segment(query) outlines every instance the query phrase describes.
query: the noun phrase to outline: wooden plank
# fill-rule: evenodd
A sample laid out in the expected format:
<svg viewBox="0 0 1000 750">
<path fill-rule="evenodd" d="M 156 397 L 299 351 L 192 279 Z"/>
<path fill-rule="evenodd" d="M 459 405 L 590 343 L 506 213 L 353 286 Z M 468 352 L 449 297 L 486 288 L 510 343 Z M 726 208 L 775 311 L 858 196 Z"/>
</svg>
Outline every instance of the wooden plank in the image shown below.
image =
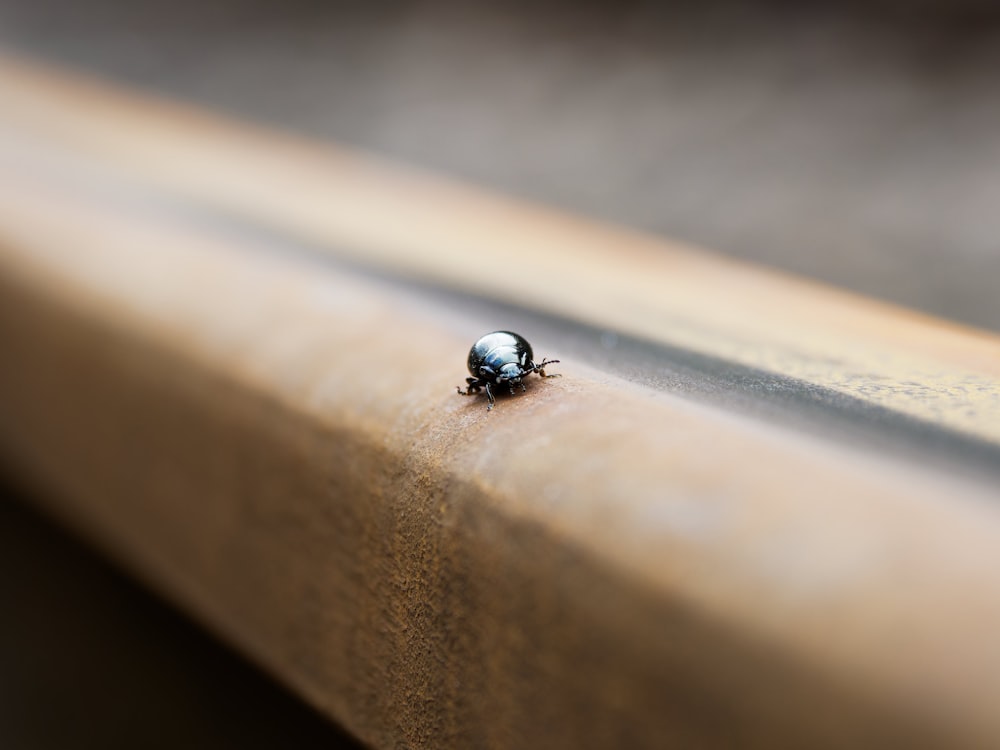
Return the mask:
<svg viewBox="0 0 1000 750">
<path fill-rule="evenodd" d="M 220 210 L 361 263 L 540 310 L 660 344 L 667 344 L 787 377 L 995 445 L 1000 444 L 1000 349 L 994 337 L 816 284 L 768 272 L 658 238 L 565 215 L 454 184 L 347 149 L 268 132 L 178 105 L 130 96 L 93 81 L 49 72 L 6 57 L 0 60 L 0 119 L 11 142 L 39 144 L 52 155 L 67 150 L 74 161 L 161 190 L 177 199 Z"/>
<path fill-rule="evenodd" d="M 578 361 L 563 362 L 564 379 L 540 383 L 487 415 L 482 403 L 454 395 L 474 321 L 453 322 L 439 298 L 291 252 L 270 252 L 204 219 L 234 212 L 374 265 L 400 263 L 408 274 L 597 320 L 610 328 L 655 336 L 834 388 L 854 364 L 872 380 L 854 384 L 859 399 L 878 384 L 892 409 L 992 442 L 995 338 L 632 235 L 481 196 L 310 145 L 293 144 L 197 114 L 10 65 L 3 70 L 0 201 L 0 451 L 48 491 L 53 507 L 362 738 L 375 746 L 661 747 L 671 742 L 715 746 L 992 745 L 999 739 L 1000 523 L 995 484 L 939 473 L 617 380 Z M 500 257 L 531 274 L 486 273 L 483 259 Z M 706 305 L 704 289 L 719 290 L 725 304 Z M 981 394 L 963 401 L 954 377 Z M 535 341 L 538 350 L 558 354 L 558 341 Z"/>
</svg>

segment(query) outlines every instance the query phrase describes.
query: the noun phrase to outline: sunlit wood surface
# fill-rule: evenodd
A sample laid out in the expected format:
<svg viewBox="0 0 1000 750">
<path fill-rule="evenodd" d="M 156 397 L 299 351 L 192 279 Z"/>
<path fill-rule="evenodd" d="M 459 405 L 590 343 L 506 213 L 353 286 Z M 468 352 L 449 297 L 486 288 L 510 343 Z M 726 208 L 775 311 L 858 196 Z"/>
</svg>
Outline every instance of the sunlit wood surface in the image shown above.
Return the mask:
<svg viewBox="0 0 1000 750">
<path fill-rule="evenodd" d="M 50 497 L 51 507 L 373 746 L 661 747 L 674 741 L 708 746 L 989 745 L 1000 740 L 995 698 L 1000 692 L 1000 519 L 995 458 L 1000 450 L 1000 344 L 996 337 L 640 235 L 486 194 L 326 144 L 305 142 L 8 59 L 0 67 L 0 290 L 0 450 Z M 641 372 L 626 380 L 593 364 L 617 340 L 704 365 L 704 374 L 750 373 L 780 398 L 809 397 L 832 413 L 888 421 L 890 442 L 930 435 L 933 443 L 885 453 L 834 431 L 725 407 L 741 380 L 723 380 L 717 395 L 679 392 Z M 498 326 L 475 301 L 505 305 L 548 330 L 592 330 L 594 358 L 566 355 L 558 336 L 531 337 L 538 353 L 562 358 L 562 380 L 540 382 L 487 415 L 483 401 L 455 396 L 472 335 Z M 919 459 L 937 446 L 956 446 L 946 466 Z"/>
<path fill-rule="evenodd" d="M 169 104 L 135 100 L 90 82 L 69 81 L 10 62 L 0 69 L 0 111 L 9 151 L 44 150 L 51 160 L 67 152 L 83 174 L 113 175 L 144 190 L 156 189 L 170 199 L 217 211 L 370 266 L 526 306 L 654 342 L 672 345 L 811 383 L 816 386 L 995 443 L 1000 442 L 1000 351 L 994 338 L 799 280 L 795 281 L 668 242 L 484 194 L 380 162 L 367 155 L 260 131 Z"/>
</svg>

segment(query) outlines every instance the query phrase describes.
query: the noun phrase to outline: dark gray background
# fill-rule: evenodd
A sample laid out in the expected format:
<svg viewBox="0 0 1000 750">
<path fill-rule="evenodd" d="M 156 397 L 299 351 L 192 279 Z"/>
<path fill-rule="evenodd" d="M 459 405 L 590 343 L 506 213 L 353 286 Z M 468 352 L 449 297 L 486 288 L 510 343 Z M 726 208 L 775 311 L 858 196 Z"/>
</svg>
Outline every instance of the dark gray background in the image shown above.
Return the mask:
<svg viewBox="0 0 1000 750">
<path fill-rule="evenodd" d="M 0 465 L 0 746 L 7 750 L 184 750 L 207 747 L 216 750 L 263 750 L 291 748 L 298 750 L 360 750 L 353 740 L 240 657 L 153 596 L 28 505 L 36 502 L 20 486 L 7 482 L 8 467 Z"/>
<path fill-rule="evenodd" d="M 342 3 L 229 0 L 195 3 L 178 0 L 0 0 L 0 44 L 64 61 L 252 118 L 368 148 L 532 199 L 651 230 L 981 326 L 1000 330 L 1000 7 L 987 2 L 841 3 L 472 3 L 454 2 Z"/>
</svg>

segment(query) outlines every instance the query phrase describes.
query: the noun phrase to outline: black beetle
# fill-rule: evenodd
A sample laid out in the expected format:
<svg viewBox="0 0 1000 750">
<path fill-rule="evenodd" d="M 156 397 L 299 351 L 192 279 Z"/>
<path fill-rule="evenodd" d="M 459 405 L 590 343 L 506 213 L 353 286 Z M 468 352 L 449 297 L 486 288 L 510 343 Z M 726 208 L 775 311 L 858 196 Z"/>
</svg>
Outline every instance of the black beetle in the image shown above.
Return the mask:
<svg viewBox="0 0 1000 750">
<path fill-rule="evenodd" d="M 469 395 L 479 392 L 484 386 L 489 400 L 488 411 L 493 408 L 495 401 L 492 387 L 508 383 L 512 396 L 515 392 L 515 385 L 520 385 L 523 391 L 527 390 L 521 378 L 534 372 L 543 377 L 559 377 L 558 374 L 546 375 L 544 369 L 547 365 L 559 362 L 559 360 L 544 360 L 537 365 L 533 360 L 533 351 L 528 341 L 518 334 L 508 331 L 497 331 L 487 334 L 478 339 L 469 352 L 467 364 L 469 372 L 474 376 L 466 379 L 468 385 L 463 392 L 461 385 L 457 389 L 460 395 Z"/>
</svg>

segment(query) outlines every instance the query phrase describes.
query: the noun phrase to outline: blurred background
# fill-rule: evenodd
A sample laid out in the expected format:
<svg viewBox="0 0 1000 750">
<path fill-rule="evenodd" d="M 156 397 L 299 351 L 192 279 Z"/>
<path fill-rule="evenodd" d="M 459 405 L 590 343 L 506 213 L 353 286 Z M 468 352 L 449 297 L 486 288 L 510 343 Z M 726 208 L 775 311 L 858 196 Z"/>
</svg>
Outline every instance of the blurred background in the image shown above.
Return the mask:
<svg viewBox="0 0 1000 750">
<path fill-rule="evenodd" d="M 135 748 L 232 748 L 251 749 L 284 748 L 346 750 L 359 747 L 351 738 L 224 645 L 121 572 L 92 549 L 36 512 L 22 490 L 4 481 L 0 471 L 0 747 L 12 750 L 37 750 Z"/>
<path fill-rule="evenodd" d="M 344 142 L 529 199 L 648 230 L 971 324 L 1000 330 L 1000 7 L 991 2 L 641 2 L 466 3 L 454 1 L 331 3 L 318 0 L 217 0 L 197 3 L 174 0 L 0 0 L 0 44 L 287 129 Z"/>
<path fill-rule="evenodd" d="M 0 0 L 0 48 L 63 64 L 270 125 L 353 145 L 524 198 L 662 234 L 980 327 L 1000 330 L 1000 8 L 989 2 L 786 3 L 782 2 L 467 3 L 446 1 L 351 3 L 261 0 Z M 0 509 L 3 611 L 0 645 L 0 744 L 4 747 L 332 747 L 347 740 L 243 662 L 39 516 L 11 489 Z M 151 726 L 170 726 L 173 731 L 151 738 Z"/>
</svg>

